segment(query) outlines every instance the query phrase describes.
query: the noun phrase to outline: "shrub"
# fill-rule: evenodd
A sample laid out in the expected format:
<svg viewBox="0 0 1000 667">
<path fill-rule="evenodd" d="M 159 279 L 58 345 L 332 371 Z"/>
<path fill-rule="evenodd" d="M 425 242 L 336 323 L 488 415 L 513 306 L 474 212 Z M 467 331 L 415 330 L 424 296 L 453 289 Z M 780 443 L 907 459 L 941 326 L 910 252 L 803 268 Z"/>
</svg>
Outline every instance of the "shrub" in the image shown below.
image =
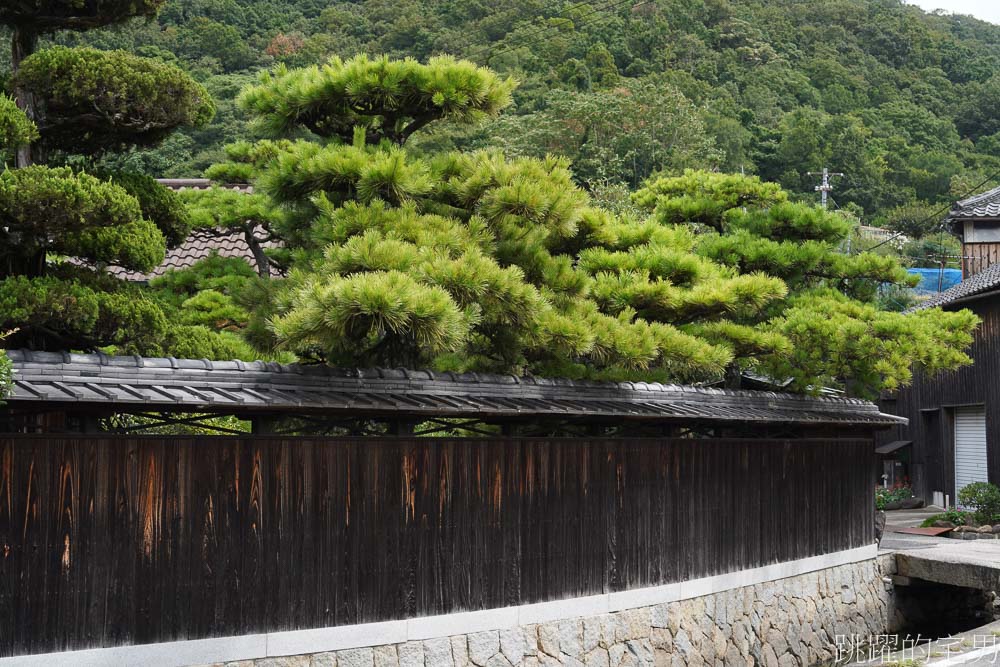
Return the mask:
<svg viewBox="0 0 1000 667">
<path fill-rule="evenodd" d="M 884 510 L 887 504 L 894 502 L 898 502 L 912 497 L 912 488 L 905 482 L 897 482 L 890 488 L 880 487 L 876 487 L 875 492 L 876 509 L 880 510 Z"/>
<path fill-rule="evenodd" d="M 971 510 L 975 519 L 979 523 L 991 523 L 1000 519 L 1000 488 L 993 484 L 985 482 L 975 482 L 960 489 L 958 493 L 958 500 L 960 505 Z"/>
<path fill-rule="evenodd" d="M 956 526 L 963 525 L 970 525 L 974 522 L 972 513 L 953 508 L 927 518 L 921 524 L 922 528 L 933 527 L 934 523 L 941 521 L 948 521 Z"/>
</svg>

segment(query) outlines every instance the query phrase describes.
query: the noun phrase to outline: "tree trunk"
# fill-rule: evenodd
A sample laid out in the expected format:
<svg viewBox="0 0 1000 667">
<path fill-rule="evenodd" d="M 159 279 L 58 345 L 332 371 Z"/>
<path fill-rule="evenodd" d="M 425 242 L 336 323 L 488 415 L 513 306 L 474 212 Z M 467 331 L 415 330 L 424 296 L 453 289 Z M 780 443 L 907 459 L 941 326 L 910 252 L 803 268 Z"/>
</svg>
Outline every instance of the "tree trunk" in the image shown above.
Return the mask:
<svg viewBox="0 0 1000 667">
<path fill-rule="evenodd" d="M 12 72 L 16 76 L 21 62 L 35 51 L 37 44 L 37 34 L 31 29 L 27 27 L 14 27 L 12 39 Z M 13 91 L 16 104 L 22 109 L 29 119 L 38 124 L 38 115 L 36 101 L 32 93 L 20 86 L 15 86 Z M 32 147 L 28 144 L 18 147 L 16 157 L 16 168 L 24 167 L 33 164 Z"/>
<path fill-rule="evenodd" d="M 255 228 L 251 226 L 244 229 L 244 238 L 255 259 L 258 274 L 261 278 L 268 279 L 271 277 L 270 266 L 270 262 L 262 246 L 255 236 L 254 232 Z"/>
</svg>

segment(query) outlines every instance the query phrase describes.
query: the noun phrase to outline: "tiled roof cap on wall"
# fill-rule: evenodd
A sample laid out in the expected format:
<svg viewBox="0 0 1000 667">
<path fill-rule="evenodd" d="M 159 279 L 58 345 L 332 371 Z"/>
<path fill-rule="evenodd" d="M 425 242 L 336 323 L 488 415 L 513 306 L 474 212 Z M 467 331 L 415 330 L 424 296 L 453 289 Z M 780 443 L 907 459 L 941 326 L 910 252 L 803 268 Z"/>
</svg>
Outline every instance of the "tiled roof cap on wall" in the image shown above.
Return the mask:
<svg viewBox="0 0 1000 667">
<path fill-rule="evenodd" d="M 14 365 L 14 391 L 7 401 L 12 405 L 45 402 L 132 406 L 178 411 L 283 412 L 321 411 L 325 414 L 506 417 L 525 416 L 606 417 L 653 420 L 728 422 L 833 424 L 886 426 L 906 422 L 897 417 L 881 414 L 875 404 L 855 399 L 804 396 L 769 392 L 738 391 L 646 382 L 604 382 L 400 369 L 339 369 L 321 365 L 283 365 L 271 362 L 219 361 L 43 352 L 7 351 Z"/>
</svg>

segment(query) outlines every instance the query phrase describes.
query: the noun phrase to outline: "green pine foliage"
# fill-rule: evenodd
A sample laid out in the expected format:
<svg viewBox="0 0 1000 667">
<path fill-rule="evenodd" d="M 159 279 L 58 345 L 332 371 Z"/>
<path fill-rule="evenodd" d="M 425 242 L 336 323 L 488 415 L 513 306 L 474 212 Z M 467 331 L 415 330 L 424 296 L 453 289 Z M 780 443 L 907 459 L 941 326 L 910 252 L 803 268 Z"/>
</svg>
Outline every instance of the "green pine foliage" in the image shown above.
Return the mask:
<svg viewBox="0 0 1000 667">
<path fill-rule="evenodd" d="M 375 144 L 385 140 L 401 145 L 416 131 L 440 118 L 469 123 L 494 115 L 510 104 L 515 81 L 511 78 L 501 79 L 489 70 L 446 56 L 432 57 L 424 65 L 412 59 L 394 60 L 384 57 L 373 59 L 360 55 L 345 61 L 335 57 L 324 65 L 292 70 L 279 67 L 276 75 L 264 74 L 259 85 L 246 89 L 239 97 L 241 107 L 256 116 L 258 126 L 269 134 L 280 136 L 305 129 L 323 138 L 335 138 L 351 143 L 358 128 L 364 129 L 368 142 Z"/>
<path fill-rule="evenodd" d="M 205 320 L 215 325 L 209 294 L 183 312 L 199 313 L 185 318 L 155 293 L 115 279 L 103 270 L 108 265 L 148 272 L 163 261 L 165 249 L 184 240 L 191 223 L 180 199 L 147 176 L 96 169 L 97 157 L 125 148 L 156 145 L 180 125 L 201 126 L 210 120 L 216 108 L 206 89 L 177 67 L 124 52 L 58 46 L 36 52 L 39 35 L 65 29 L 85 30 L 155 13 L 162 0 L 81 2 L 54 0 L 16 0 L 0 6 L 0 24 L 12 29 L 13 55 L 12 97 L 0 94 L 0 151 L 7 163 L 0 176 L 0 331 L 8 331 L 6 345 L 59 350 L 107 350 L 112 352 L 224 358 L 255 356 L 249 346 L 233 333 L 221 333 L 204 326 Z"/>
<path fill-rule="evenodd" d="M 37 128 L 17 106 L 12 98 L 0 92 L 0 145 L 3 151 L 0 156 L 5 163 L 13 156 L 14 149 L 23 145 L 29 144 L 36 139 L 38 135 Z"/>
<path fill-rule="evenodd" d="M 933 309 L 907 314 L 887 312 L 880 307 L 880 293 L 895 286 L 912 285 L 915 280 L 894 258 L 869 252 L 849 253 L 845 245 L 855 223 L 845 216 L 787 200 L 785 192 L 754 177 L 687 172 L 683 176 L 654 179 L 634 195 L 634 200 L 662 224 L 699 232 L 692 249 L 698 255 L 735 270 L 740 276 L 767 276 L 780 279 L 789 291 L 787 299 L 775 301 L 757 313 L 742 313 L 722 324 L 695 322 L 684 330 L 736 349 L 735 370 L 751 368 L 775 378 L 790 379 L 797 391 L 817 391 L 824 387 L 840 388 L 854 395 L 874 397 L 882 390 L 893 390 L 910 382 L 914 366 L 933 373 L 971 363 L 965 352 L 979 319 L 967 311 L 949 312 Z"/>
<path fill-rule="evenodd" d="M 36 123 L 39 127 L 42 147 L 89 155 L 116 150 L 126 146 L 156 145 L 178 126 L 201 126 L 210 121 L 215 112 L 215 106 L 207 91 L 177 67 L 138 57 L 122 51 L 102 51 L 86 48 L 53 47 L 24 58 L 14 80 L 14 85 L 35 95 L 38 107 Z"/>
<path fill-rule="evenodd" d="M 507 156 L 496 150 L 430 150 L 438 123 L 405 143 L 385 134 L 379 112 L 325 120 L 281 106 L 280 92 L 297 82 L 314 91 L 320 68 L 300 71 L 286 70 L 243 95 L 245 106 L 290 139 L 233 144 L 216 174 L 242 174 L 253 181 L 257 194 L 238 199 L 226 190 L 189 195 L 194 214 L 205 226 L 259 224 L 285 243 L 290 272 L 285 280 L 245 282 L 235 291 L 207 289 L 205 296 L 181 302 L 193 321 L 218 328 L 246 317 L 234 327 L 260 348 L 348 366 L 427 366 L 444 369 L 623 379 L 630 378 L 738 383 L 741 371 L 752 370 L 791 381 L 796 391 L 815 391 L 827 386 L 866 396 L 908 383 L 913 366 L 933 372 L 963 365 L 976 317 L 932 310 L 911 315 L 881 311 L 881 295 L 888 286 L 908 284 L 912 279 L 890 256 L 846 252 L 846 241 L 855 234 L 856 220 L 797 202 L 779 185 L 755 177 L 695 171 L 652 178 L 625 204 L 602 208 L 579 184 L 566 159 L 554 156 Z M 391 61 L 351 60 L 356 77 L 372 83 L 351 102 L 359 109 L 384 109 L 384 99 L 398 100 L 399 85 L 382 77 Z M 255 294 L 254 307 L 239 311 L 233 294 Z M 401 118 L 414 118 L 414 110 L 404 105 L 395 112 Z M 877 353 L 860 355 L 866 345 Z"/>
<path fill-rule="evenodd" d="M 905 314 L 880 310 L 876 305 L 854 300 L 830 288 L 804 292 L 791 299 L 786 310 L 769 324 L 772 330 L 787 337 L 791 344 L 790 355 L 769 359 L 764 368 L 773 376 L 792 378 L 792 388 L 801 391 L 814 391 L 823 386 L 842 388 L 852 395 L 876 398 L 880 390 L 892 391 L 911 382 L 913 367 L 932 374 L 972 363 L 965 351 L 972 342 L 972 332 L 980 321 L 970 310 L 946 311 L 931 309 Z"/>
<path fill-rule="evenodd" d="M 696 320 L 721 322 L 741 313 L 751 317 L 786 293 L 782 280 L 763 275 L 744 275 L 691 253 L 696 237 L 646 220 L 619 217 L 594 207 L 587 193 L 577 186 L 566 160 L 552 157 L 509 159 L 497 151 L 447 152 L 419 158 L 384 134 L 376 145 L 369 137 L 383 126 L 367 118 L 350 117 L 361 125 L 344 128 L 324 142 L 300 140 L 285 144 L 260 161 L 249 146 L 236 147 L 231 155 L 254 168 L 257 187 L 288 215 L 273 224 L 278 235 L 298 249 L 295 268 L 270 305 L 251 316 L 266 312 L 275 347 L 342 365 L 427 365 L 440 368 L 605 377 L 656 377 L 681 380 L 717 377 L 732 360 L 733 349 L 681 331 L 680 327 Z M 412 62 L 351 60 L 356 76 L 373 82 L 353 104 L 370 109 L 395 96 L 399 87 L 382 76 L 385 71 L 414 71 Z M 449 60 L 442 76 L 465 80 L 491 79 L 492 73 Z M 282 131 L 315 130 L 313 117 L 287 125 L 294 117 L 286 115 Z M 316 68 L 280 75 L 287 82 L 316 78 Z M 412 119 L 416 112 L 405 106 L 396 113 Z M 274 109 L 260 108 L 266 122 Z M 262 92 L 253 88 L 243 99 Z M 365 65 L 369 77 L 355 68 Z M 454 88 L 446 79 L 439 86 Z"/>
<path fill-rule="evenodd" d="M 659 170 L 677 176 L 686 168 L 751 173 L 781 185 L 793 200 L 815 200 L 815 178 L 807 173 L 826 166 L 847 175 L 835 181 L 834 202 L 862 214 L 867 224 L 888 225 L 899 207 L 940 209 L 1000 169 L 1000 128 L 995 111 L 1000 94 L 1000 28 L 971 17 L 929 13 L 901 0 L 834 0 L 817 4 L 755 0 L 653 0 L 636 5 L 584 5 L 552 0 L 510 3 L 352 0 L 239 0 L 166 0 L 76 2 L 69 0 L 17 0 L 4 4 L 0 22 L 40 36 L 42 43 L 121 50 L 183 66 L 219 100 L 219 112 L 211 124 L 181 130 L 155 149 L 131 152 L 127 169 L 159 176 L 196 176 L 219 159 L 223 144 L 252 137 L 235 99 L 243 85 L 262 69 L 303 68 L 338 58 L 345 64 L 357 54 L 422 61 L 446 52 L 520 81 L 508 114 L 476 128 L 446 122 L 421 139 L 419 149 L 430 154 L 453 149 L 501 148 L 512 157 L 557 153 L 574 161 L 576 180 L 589 188 L 627 184 L 634 187 Z M 162 3 L 162 11 L 153 20 L 93 30 L 89 28 L 135 15 L 149 16 Z M 305 110 L 317 89 L 311 85 L 288 97 Z M 351 142 L 348 116 L 339 116 L 340 141 Z M 86 28 L 88 32 L 45 35 L 53 28 Z M 916 228 L 926 235 L 929 215 L 918 220 Z M 926 251 L 913 261 L 927 262 Z"/>
<path fill-rule="evenodd" d="M 207 189 L 194 189 L 183 191 L 180 198 L 183 202 L 195 228 L 210 229 L 239 232 L 255 257 L 259 275 L 264 278 L 270 277 L 273 271 L 286 267 L 289 261 L 287 248 L 264 248 L 268 243 L 276 238 L 276 228 L 280 227 L 285 215 L 267 197 L 257 193 L 249 193 L 214 187 Z"/>
<path fill-rule="evenodd" d="M 157 183 L 154 178 L 141 174 L 126 172 L 98 172 L 110 182 L 123 188 L 126 192 L 137 200 L 144 218 L 154 222 L 164 236 L 168 247 L 175 247 L 185 240 L 192 227 L 191 216 L 183 200 L 177 193 Z"/>
</svg>

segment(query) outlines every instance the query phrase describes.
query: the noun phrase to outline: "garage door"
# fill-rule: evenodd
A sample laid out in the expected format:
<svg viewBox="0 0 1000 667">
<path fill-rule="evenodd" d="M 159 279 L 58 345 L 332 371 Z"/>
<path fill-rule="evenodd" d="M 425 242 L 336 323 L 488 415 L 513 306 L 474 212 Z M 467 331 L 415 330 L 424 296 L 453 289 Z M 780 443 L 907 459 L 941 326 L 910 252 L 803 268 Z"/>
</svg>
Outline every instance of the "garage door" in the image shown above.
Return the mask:
<svg viewBox="0 0 1000 667">
<path fill-rule="evenodd" d="M 955 484 L 956 496 L 960 489 L 973 482 L 988 481 L 985 411 L 983 407 L 955 409 Z"/>
</svg>

